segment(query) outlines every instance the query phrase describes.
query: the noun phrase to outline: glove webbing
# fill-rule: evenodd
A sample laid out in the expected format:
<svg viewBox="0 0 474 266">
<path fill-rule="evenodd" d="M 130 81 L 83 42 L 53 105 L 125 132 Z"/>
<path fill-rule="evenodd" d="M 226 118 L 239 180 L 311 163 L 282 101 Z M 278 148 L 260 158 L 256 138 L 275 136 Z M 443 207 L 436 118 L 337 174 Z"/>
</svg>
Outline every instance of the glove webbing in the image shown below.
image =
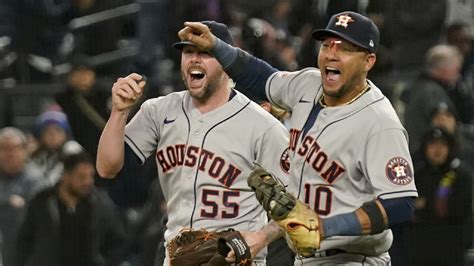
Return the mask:
<svg viewBox="0 0 474 266">
<path fill-rule="evenodd" d="M 271 174 L 267 172 L 262 169 L 257 169 L 250 175 L 248 180 L 249 186 L 256 192 L 257 199 L 262 205 L 265 210 L 270 214 L 271 218 L 277 221 L 280 220 L 285 219 L 287 216 L 293 209 L 296 204 L 296 200 L 291 194 L 287 193 L 283 185 L 279 184 Z"/>
<path fill-rule="evenodd" d="M 295 206 L 296 202 L 295 198 L 292 197 L 291 194 L 287 193 L 284 191 L 278 192 L 275 190 L 273 190 L 272 193 L 269 203 L 270 210 L 269 213 L 272 218 L 273 219 L 277 221 L 281 220 L 286 218 L 288 214 L 292 211 Z"/>
</svg>

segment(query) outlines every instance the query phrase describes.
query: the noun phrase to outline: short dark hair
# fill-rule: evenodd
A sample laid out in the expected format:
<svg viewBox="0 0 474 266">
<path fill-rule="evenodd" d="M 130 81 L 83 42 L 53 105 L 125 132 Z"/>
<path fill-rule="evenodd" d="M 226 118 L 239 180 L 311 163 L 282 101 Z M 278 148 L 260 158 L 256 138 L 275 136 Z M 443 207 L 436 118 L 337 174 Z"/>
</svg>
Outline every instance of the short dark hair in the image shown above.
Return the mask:
<svg viewBox="0 0 474 266">
<path fill-rule="evenodd" d="M 86 163 L 94 165 L 94 162 L 92 158 L 88 153 L 84 151 L 81 151 L 77 153 L 68 154 L 63 157 L 63 161 L 64 169 L 65 172 L 69 172 L 75 168 L 78 164 L 82 163 Z"/>
</svg>

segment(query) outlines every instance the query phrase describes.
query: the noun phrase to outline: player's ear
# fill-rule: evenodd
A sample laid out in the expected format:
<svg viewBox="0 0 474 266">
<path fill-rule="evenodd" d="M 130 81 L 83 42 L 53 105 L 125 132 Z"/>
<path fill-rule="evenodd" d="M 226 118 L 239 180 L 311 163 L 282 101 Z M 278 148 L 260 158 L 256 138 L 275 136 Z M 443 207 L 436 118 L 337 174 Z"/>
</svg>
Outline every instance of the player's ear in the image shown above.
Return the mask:
<svg viewBox="0 0 474 266">
<path fill-rule="evenodd" d="M 260 106 L 265 110 L 268 112 L 270 112 L 272 107 L 271 103 L 266 101 L 264 101 L 260 103 Z"/>
<path fill-rule="evenodd" d="M 366 53 L 365 62 L 366 60 L 364 69 L 366 72 L 370 71 L 375 64 L 376 61 L 376 57 L 375 53 L 368 53 L 367 55 Z"/>
</svg>

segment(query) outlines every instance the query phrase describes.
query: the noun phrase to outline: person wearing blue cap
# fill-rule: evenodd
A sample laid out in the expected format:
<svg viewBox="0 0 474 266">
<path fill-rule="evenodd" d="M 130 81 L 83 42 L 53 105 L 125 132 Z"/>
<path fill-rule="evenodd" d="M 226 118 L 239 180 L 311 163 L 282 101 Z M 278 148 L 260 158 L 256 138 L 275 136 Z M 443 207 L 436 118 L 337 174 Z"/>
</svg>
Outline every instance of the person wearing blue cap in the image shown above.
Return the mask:
<svg viewBox="0 0 474 266">
<path fill-rule="evenodd" d="M 32 162 L 42 173 L 45 178 L 44 182 L 46 186 L 54 185 L 59 180 L 62 170 L 62 164 L 61 160 L 64 155 L 69 153 L 78 151 L 83 149 L 81 145 L 74 140 L 72 136 L 70 126 L 66 114 L 58 110 L 49 110 L 42 113 L 36 118 L 33 133 L 38 144 L 37 149 L 33 151 L 31 158 Z"/>
<path fill-rule="evenodd" d="M 143 92 L 144 87 L 143 76 L 135 73 L 123 78 L 119 78 L 112 88 L 112 112 L 100 138 L 97 159 L 97 169 L 100 176 L 111 178 L 119 176 L 133 165 L 141 164 L 149 157 L 156 158 L 158 175 L 166 204 L 168 217 L 164 237 L 166 244 L 170 244 L 183 228 L 204 229 L 211 231 L 222 231 L 230 228 L 247 231 L 258 230 L 267 223 L 266 214 L 247 185 L 246 178 L 256 164 L 275 169 L 275 174 L 286 182 L 288 169 L 284 155 L 288 144 L 288 131 L 279 121 L 243 94 L 233 88 L 233 83 L 217 60 L 210 54 L 188 41 L 181 41 L 174 44 L 175 48 L 181 52 L 181 76 L 186 90 L 172 93 L 165 96 L 147 100 L 141 105 L 140 109 L 126 126 L 127 119 L 132 107 L 136 104 Z M 233 40 L 228 27 L 224 24 L 214 21 L 201 22 L 225 43 L 231 45 Z M 162 257 L 157 257 L 157 264 L 172 265 L 176 264 L 171 252 L 173 248 L 167 248 L 163 264 Z M 266 250 L 263 250 L 253 258 L 256 265 L 264 265 Z M 202 256 L 194 256 L 191 263 L 204 264 L 210 259 Z M 217 255 L 217 246 L 214 254 L 225 262 L 224 256 Z M 164 246 L 160 244 L 160 251 L 164 253 Z M 280 153 L 279 157 L 266 155 Z"/>
<path fill-rule="evenodd" d="M 183 41 L 191 42 L 201 49 L 209 52 L 221 63 L 224 69 L 242 90 L 248 90 L 273 104 L 291 112 L 289 153 L 291 166 L 289 185 L 286 189 L 298 199 L 309 206 L 318 217 L 318 226 L 310 229 L 314 239 L 305 239 L 313 245 L 302 251 L 297 244 L 298 240 L 288 234 L 297 256 L 294 265 L 390 265 L 391 259 L 388 252 L 393 240 L 392 227 L 410 221 L 414 212 L 414 200 L 418 194 L 415 186 L 412 161 L 408 148 L 408 136 L 390 102 L 367 76 L 375 64 L 380 35 L 378 28 L 369 18 L 358 13 L 347 11 L 332 15 L 325 29 L 314 30 L 312 37 L 321 43 L 317 60 L 318 68 L 308 68 L 293 72 L 279 71 L 268 64 L 244 51 L 227 44 L 211 33 L 206 25 L 196 22 L 186 22 L 178 34 Z M 287 233 L 296 228 L 282 228 L 275 221 L 257 232 L 247 232 L 243 235 L 250 244 L 253 255 L 283 232 Z M 234 259 L 231 251 L 227 257 L 228 262 Z"/>
</svg>

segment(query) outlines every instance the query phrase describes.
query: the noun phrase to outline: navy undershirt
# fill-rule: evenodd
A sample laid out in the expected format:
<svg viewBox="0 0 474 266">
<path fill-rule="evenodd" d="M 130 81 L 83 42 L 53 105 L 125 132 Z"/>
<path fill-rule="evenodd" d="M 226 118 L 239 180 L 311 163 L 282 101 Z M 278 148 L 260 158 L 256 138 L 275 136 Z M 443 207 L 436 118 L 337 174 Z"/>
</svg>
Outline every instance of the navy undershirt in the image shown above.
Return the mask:
<svg viewBox="0 0 474 266">
<path fill-rule="evenodd" d="M 322 107 L 319 102 L 315 105 L 314 105 L 303 127 L 302 132 L 302 138 L 300 139 L 303 139 L 307 133 L 313 126 L 316 120 L 319 113 L 322 109 Z"/>
</svg>

